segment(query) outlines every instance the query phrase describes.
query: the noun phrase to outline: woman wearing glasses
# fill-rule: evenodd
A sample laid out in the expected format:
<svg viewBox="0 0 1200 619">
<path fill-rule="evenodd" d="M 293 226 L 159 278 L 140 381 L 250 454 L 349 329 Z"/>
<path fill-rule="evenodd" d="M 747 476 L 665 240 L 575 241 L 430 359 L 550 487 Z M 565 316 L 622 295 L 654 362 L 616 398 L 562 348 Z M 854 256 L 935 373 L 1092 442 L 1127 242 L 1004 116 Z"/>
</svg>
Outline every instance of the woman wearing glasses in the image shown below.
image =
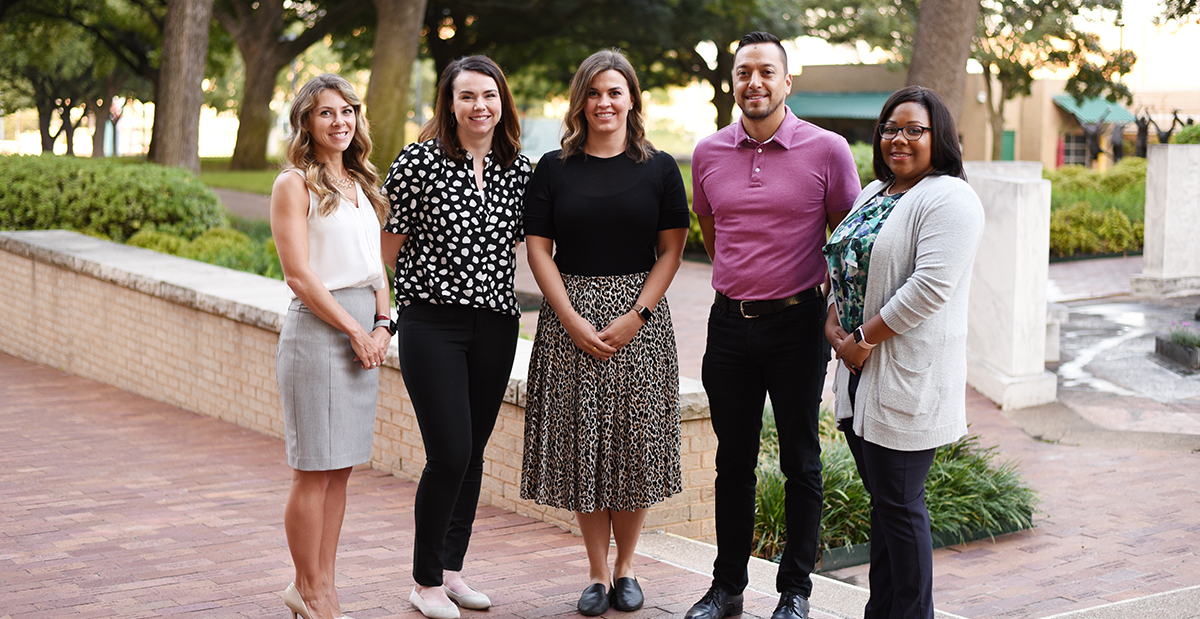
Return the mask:
<svg viewBox="0 0 1200 619">
<path fill-rule="evenodd" d="M 914 85 L 895 92 L 884 105 L 873 140 L 875 181 L 866 187 L 824 248 L 833 287 L 825 333 L 840 361 L 834 380 L 836 414 L 871 500 L 870 595 L 864 618 L 932 619 L 932 546 L 929 517 L 924 498 L 924 483 L 937 447 L 957 440 L 966 433 L 965 402 L 967 311 L 970 274 L 985 220 L 980 200 L 966 182 L 953 118 L 935 91 Z"/>
</svg>

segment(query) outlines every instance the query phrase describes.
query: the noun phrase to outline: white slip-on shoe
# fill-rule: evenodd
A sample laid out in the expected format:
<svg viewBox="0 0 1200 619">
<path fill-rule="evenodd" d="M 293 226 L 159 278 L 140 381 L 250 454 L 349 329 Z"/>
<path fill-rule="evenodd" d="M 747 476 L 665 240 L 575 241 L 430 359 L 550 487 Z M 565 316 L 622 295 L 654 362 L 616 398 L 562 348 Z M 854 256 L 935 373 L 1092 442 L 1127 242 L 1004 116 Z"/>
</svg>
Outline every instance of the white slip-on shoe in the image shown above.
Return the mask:
<svg viewBox="0 0 1200 619">
<path fill-rule="evenodd" d="M 475 590 L 469 586 L 470 593 L 463 595 L 458 594 L 443 584 L 443 588 L 449 598 L 460 607 L 475 610 L 485 610 L 491 607 L 491 602 L 487 595 Z"/>
<path fill-rule="evenodd" d="M 460 614 L 457 606 L 453 604 L 443 605 L 433 605 L 426 602 L 414 588 L 410 596 L 409 600 L 423 615 L 429 619 L 460 619 Z"/>
</svg>

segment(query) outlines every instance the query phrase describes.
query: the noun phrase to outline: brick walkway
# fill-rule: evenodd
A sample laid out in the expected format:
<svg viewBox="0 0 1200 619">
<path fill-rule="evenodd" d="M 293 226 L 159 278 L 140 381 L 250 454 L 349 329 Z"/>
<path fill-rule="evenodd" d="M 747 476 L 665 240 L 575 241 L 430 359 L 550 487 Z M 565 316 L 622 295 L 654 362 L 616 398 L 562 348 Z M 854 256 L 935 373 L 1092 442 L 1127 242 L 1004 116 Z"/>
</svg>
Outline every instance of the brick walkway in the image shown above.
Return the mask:
<svg viewBox="0 0 1200 619">
<path fill-rule="evenodd" d="M 279 594 L 293 575 L 282 525 L 282 511 L 290 476 L 282 441 L 0 353 L 0 514 L 0 619 L 184 616 L 270 618 L 286 616 Z M 556 527 L 489 507 L 480 508 L 467 568 L 468 577 L 491 595 L 496 607 L 478 617 L 579 617 L 573 606 L 586 582 L 586 559 L 579 539 Z M 377 617 L 420 618 L 409 602 L 414 484 L 362 467 L 351 476 L 349 503 L 339 555 L 339 590 L 344 610 L 358 619 Z M 680 616 L 708 586 L 709 577 L 642 557 L 637 569 L 650 605 L 628 617 L 638 619 Z M 775 598 L 750 592 L 747 616 L 770 616 Z"/>
<path fill-rule="evenodd" d="M 985 444 L 998 446 L 1004 458 L 1019 460 L 1022 476 L 1043 498 L 1031 530 L 935 551 L 935 600 L 938 609 L 966 617 L 1041 617 L 1200 585 L 1200 453 L 1094 447 L 1042 442 L 1031 439 L 982 396 L 968 390 L 968 418 L 972 432 L 980 434 Z M 865 585 L 866 565 L 825 575 Z M 1193 614 L 1166 615 L 1173 618 L 1198 616 L 1200 609 L 1191 609 Z"/>
<path fill-rule="evenodd" d="M 283 617 L 279 594 L 293 574 L 281 523 L 289 476 L 281 441 L 0 353 L 0 548 L 0 619 L 79 617 Z M 965 617 L 1043 617 L 1200 585 L 1200 453 L 1147 447 L 1146 433 L 1109 431 L 1104 440 L 1035 441 L 981 396 L 967 390 L 971 430 L 1021 464 L 1022 475 L 1043 497 L 1033 530 L 935 551 L 935 600 L 939 609 Z M 550 525 L 482 506 L 466 570 L 498 605 L 481 617 L 578 617 L 573 605 L 585 580 L 586 561 L 579 539 Z M 343 610 L 357 617 L 421 617 L 409 605 L 413 484 L 363 468 L 351 477 L 349 507 L 338 559 Z M 637 568 L 650 604 L 631 618 L 679 617 L 707 586 L 708 576 L 642 557 Z M 704 265 L 685 266 L 669 292 L 680 340 L 681 368 L 698 367 L 709 289 Z M 1128 275 L 1114 269 L 1137 270 L 1132 260 L 1102 264 L 1051 264 L 1052 298 L 1065 300 L 1120 293 Z M 751 592 L 746 616 L 769 616 L 775 598 Z M 1200 618 L 1196 604 L 1150 614 L 1128 614 L 1132 617 Z M 853 583 L 864 579 L 864 565 L 830 574 Z"/>
</svg>

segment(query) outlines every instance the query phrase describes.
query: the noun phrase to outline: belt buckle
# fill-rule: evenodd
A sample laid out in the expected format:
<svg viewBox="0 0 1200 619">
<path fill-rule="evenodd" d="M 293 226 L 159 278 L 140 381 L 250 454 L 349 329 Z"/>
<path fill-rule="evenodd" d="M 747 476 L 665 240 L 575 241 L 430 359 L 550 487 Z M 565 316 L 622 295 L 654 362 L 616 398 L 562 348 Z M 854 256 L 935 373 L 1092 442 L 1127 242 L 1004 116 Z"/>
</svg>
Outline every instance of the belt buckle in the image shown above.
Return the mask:
<svg viewBox="0 0 1200 619">
<path fill-rule="evenodd" d="M 759 317 L 757 314 L 753 315 L 747 315 L 745 309 L 745 304 L 750 301 L 742 300 L 744 301 L 739 301 L 739 310 L 743 318 L 752 319 Z"/>
</svg>

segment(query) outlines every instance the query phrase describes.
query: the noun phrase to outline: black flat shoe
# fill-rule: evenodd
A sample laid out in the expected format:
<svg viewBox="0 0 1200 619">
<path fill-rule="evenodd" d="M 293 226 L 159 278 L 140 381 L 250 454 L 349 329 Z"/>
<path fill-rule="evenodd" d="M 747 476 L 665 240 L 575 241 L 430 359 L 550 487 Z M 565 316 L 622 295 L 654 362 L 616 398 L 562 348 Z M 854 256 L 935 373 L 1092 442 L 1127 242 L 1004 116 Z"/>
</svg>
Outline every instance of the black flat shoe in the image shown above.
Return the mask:
<svg viewBox="0 0 1200 619">
<path fill-rule="evenodd" d="M 724 617 L 741 614 L 743 610 L 743 597 L 742 593 L 732 594 L 713 584 L 706 594 L 685 614 L 685 619 L 720 619 Z"/>
<path fill-rule="evenodd" d="M 644 596 L 639 584 L 635 578 L 630 578 L 626 577 L 617 579 L 610 594 L 610 602 L 612 607 L 620 611 L 627 612 L 632 612 L 641 608 L 644 603 Z"/>
<path fill-rule="evenodd" d="M 609 610 L 609 596 L 604 584 L 600 583 L 596 583 L 587 587 L 582 594 L 578 603 L 578 609 L 581 614 L 587 616 L 598 616 L 603 614 Z"/>
</svg>

